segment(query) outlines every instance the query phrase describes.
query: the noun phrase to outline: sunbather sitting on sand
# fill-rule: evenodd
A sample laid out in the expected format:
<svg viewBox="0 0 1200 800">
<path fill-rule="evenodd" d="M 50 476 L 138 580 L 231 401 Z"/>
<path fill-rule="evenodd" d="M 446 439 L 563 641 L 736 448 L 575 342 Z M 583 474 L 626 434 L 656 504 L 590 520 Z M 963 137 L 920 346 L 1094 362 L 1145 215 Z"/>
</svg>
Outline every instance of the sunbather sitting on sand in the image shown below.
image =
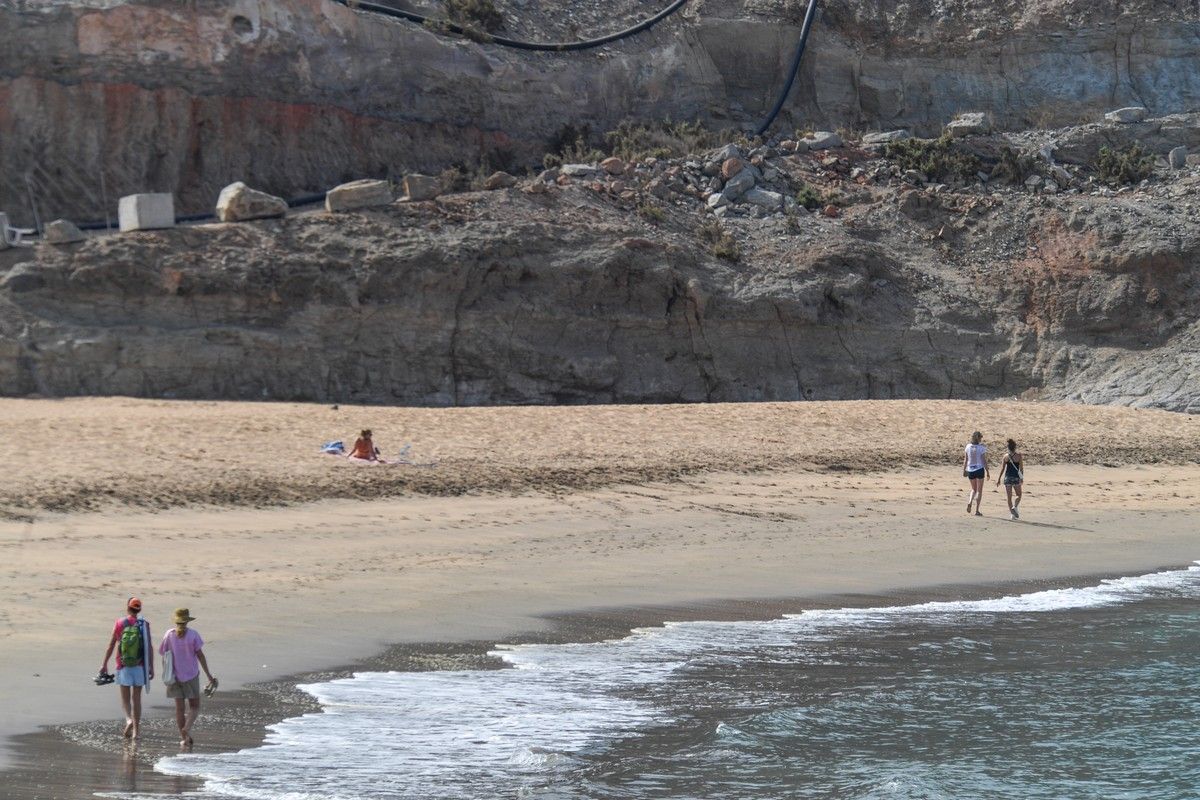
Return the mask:
<svg viewBox="0 0 1200 800">
<path fill-rule="evenodd" d="M 372 439 L 372 431 L 369 429 L 363 429 L 360 434 L 347 458 L 368 461 L 377 461 L 381 463 L 387 463 L 379 457 L 379 450 L 374 445 Z"/>
</svg>

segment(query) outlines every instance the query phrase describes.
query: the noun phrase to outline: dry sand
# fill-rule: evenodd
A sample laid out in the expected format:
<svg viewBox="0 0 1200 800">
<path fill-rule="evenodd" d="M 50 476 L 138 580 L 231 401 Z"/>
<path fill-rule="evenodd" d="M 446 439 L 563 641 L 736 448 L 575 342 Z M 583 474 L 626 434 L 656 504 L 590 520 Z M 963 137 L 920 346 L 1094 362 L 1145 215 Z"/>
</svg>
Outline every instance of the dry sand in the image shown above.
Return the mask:
<svg viewBox="0 0 1200 800">
<path fill-rule="evenodd" d="M 1010 434 L 1021 440 L 1035 463 L 1187 463 L 1200 453 L 1200 428 L 1189 415 L 1122 408 L 1016 402 L 880 401 L 692 405 L 426 409 L 272 403 L 197 402 L 86 398 L 55 400 L 0 399 L 0 441 L 10 442 L 13 452 L 0 488 L 0 513 L 25 516 L 32 510 L 75 511 L 122 503 L 162 509 L 185 504 L 266 505 L 327 499 L 363 499 L 412 494 L 457 495 L 465 492 L 573 489 L 668 478 L 708 471 L 738 472 L 824 468 L 867 470 L 954 463 L 970 430 L 980 429 L 994 449 Z M 349 444 L 363 427 L 370 427 L 386 456 L 410 442 L 412 460 L 437 463 L 434 468 L 355 466 L 316 454 L 320 443 L 339 438 Z"/>
<path fill-rule="evenodd" d="M 169 403 L 117 400 L 0 401 L 0 426 L 24 453 L 0 487 L 11 512 L 0 524 L 0 733 L 52 723 L 116 715 L 116 689 L 92 687 L 112 620 L 128 594 L 140 594 L 158 636 L 174 605 L 191 607 L 222 687 L 343 663 L 396 642 L 484 639 L 540 629 L 543 614 L 586 608 L 688 603 L 717 598 L 784 598 L 1135 572 L 1188 563 L 1200 556 L 1197 538 L 1200 467 L 1191 463 L 1200 433 L 1189 417 L 1157 412 L 1020 403 L 887 402 L 601 408 L 397 409 L 261 404 Z M 1012 431 L 1028 444 L 1028 494 L 1019 523 L 1005 519 L 1002 494 L 986 494 L 983 519 L 967 516 L 959 461 L 964 434 L 977 426 L 991 442 Z M 411 440 L 416 459 L 438 461 L 436 468 L 362 467 L 313 453 L 322 439 L 347 438 L 367 424 L 387 450 Z M 253 505 L 301 498 L 317 501 L 262 509 Z M 51 442 L 52 459 L 37 458 L 36 442 Z M 177 506 L 161 512 L 132 509 L 123 504 Z M 161 686 L 154 686 L 150 704 L 162 704 Z M 319 497 L 383 497 L 372 502 Z"/>
</svg>

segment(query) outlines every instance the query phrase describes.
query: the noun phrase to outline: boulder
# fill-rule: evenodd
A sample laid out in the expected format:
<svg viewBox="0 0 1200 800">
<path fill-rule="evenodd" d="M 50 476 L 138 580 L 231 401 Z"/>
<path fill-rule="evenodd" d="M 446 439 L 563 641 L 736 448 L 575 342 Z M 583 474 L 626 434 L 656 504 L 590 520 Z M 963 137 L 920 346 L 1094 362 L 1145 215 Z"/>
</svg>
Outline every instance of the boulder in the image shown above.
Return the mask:
<svg viewBox="0 0 1200 800">
<path fill-rule="evenodd" d="M 120 232 L 172 228 L 175 224 L 173 195 L 168 193 L 144 193 L 125 196 L 120 198 L 118 207 L 119 227 Z"/>
<path fill-rule="evenodd" d="M 962 137 L 971 135 L 986 134 L 990 132 L 992 128 L 985 112 L 967 112 L 959 115 L 944 127 L 946 131 L 952 137 Z"/>
<path fill-rule="evenodd" d="M 284 199 L 251 188 L 242 182 L 236 182 L 225 187 L 219 195 L 216 206 L 216 217 L 223 222 L 232 222 L 285 216 L 288 206 Z"/>
<path fill-rule="evenodd" d="M 727 181 L 743 170 L 745 166 L 745 162 L 739 157 L 735 156 L 725 160 L 721 165 L 720 173 L 722 178 Z"/>
<path fill-rule="evenodd" d="M 394 201 L 389 181 L 365 179 L 339 185 L 328 191 L 325 200 L 326 210 L 330 212 L 342 212 L 363 208 L 387 205 Z"/>
<path fill-rule="evenodd" d="M 863 145 L 880 145 L 912 138 L 910 132 L 904 129 L 899 129 L 885 132 L 876 132 L 865 134 L 862 139 Z"/>
<path fill-rule="evenodd" d="M 47 224 L 43 232 L 43 238 L 46 243 L 53 244 L 67 244 L 81 242 L 86 238 L 83 232 L 73 223 L 64 219 L 58 219 Z"/>
<path fill-rule="evenodd" d="M 600 167 L 609 175 L 618 176 L 624 174 L 627 168 L 626 163 L 619 157 L 614 156 L 605 159 L 600 163 Z"/>
<path fill-rule="evenodd" d="M 560 174 L 572 177 L 590 177 L 594 175 L 599 171 L 595 165 L 574 163 L 572 164 L 565 164 L 560 167 Z"/>
<path fill-rule="evenodd" d="M 742 197 L 742 201 L 759 207 L 769 211 L 778 211 L 782 209 L 783 205 L 783 195 L 779 193 L 759 188 L 752 188 L 745 193 Z"/>
<path fill-rule="evenodd" d="M 755 176 L 753 171 L 748 169 L 744 169 L 725 184 L 722 194 L 729 202 L 735 202 L 741 198 L 744 194 L 755 186 L 756 182 Z"/>
<path fill-rule="evenodd" d="M 711 161 L 721 164 L 731 158 L 741 158 L 743 154 L 739 147 L 735 144 L 730 143 L 724 146 L 714 153 Z"/>
<path fill-rule="evenodd" d="M 1187 163 L 1188 149 L 1186 146 L 1179 146 L 1170 150 L 1168 160 L 1172 169 L 1181 169 L 1185 168 Z"/>
<path fill-rule="evenodd" d="M 441 194 L 443 188 L 438 178 L 417 173 L 405 176 L 403 183 L 403 189 L 405 197 L 409 202 L 415 202 L 433 200 Z"/>
<path fill-rule="evenodd" d="M 1134 106 L 1132 107 L 1125 107 L 1108 112 L 1103 116 L 1106 122 L 1123 124 L 1136 123 L 1144 121 L 1148 114 L 1148 110 L 1144 107 Z"/>
<path fill-rule="evenodd" d="M 1024 185 L 1029 189 L 1035 191 L 1042 186 L 1044 179 L 1038 175 L 1032 175 L 1024 181 Z"/>
<path fill-rule="evenodd" d="M 1055 165 L 1050 168 L 1050 173 L 1054 180 L 1061 187 L 1067 187 L 1073 182 L 1073 176 L 1065 168 L 1059 165 Z"/>
<path fill-rule="evenodd" d="M 517 178 L 510 174 L 503 171 L 496 171 L 484 181 L 484 189 L 489 191 L 510 188 L 517 184 Z"/>
<path fill-rule="evenodd" d="M 807 150 L 819 150 L 842 147 L 843 143 L 841 138 L 837 133 L 825 131 L 819 131 L 801 140 Z"/>
<path fill-rule="evenodd" d="M 714 209 L 722 208 L 729 205 L 729 200 L 721 193 L 717 192 L 712 194 L 707 198 L 706 203 L 709 208 Z"/>
</svg>

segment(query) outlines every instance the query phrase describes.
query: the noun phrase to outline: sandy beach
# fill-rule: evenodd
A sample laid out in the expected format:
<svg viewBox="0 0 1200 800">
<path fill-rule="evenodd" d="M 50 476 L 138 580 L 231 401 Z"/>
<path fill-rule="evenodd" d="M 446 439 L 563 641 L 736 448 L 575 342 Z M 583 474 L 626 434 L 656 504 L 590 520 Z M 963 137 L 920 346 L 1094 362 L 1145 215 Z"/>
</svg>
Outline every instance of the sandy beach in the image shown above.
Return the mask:
<svg viewBox="0 0 1200 800">
<path fill-rule="evenodd" d="M 111 624 L 129 593 L 141 596 L 157 637 L 175 606 L 190 606 L 224 690 L 297 672 L 346 666 L 402 642 L 479 642 L 546 633 L 556 612 L 667 606 L 719 613 L 714 601 L 802 599 L 1130 573 L 1187 564 L 1198 558 L 1199 427 L 1187 416 L 1159 412 L 1032 403 L 884 402 L 589 408 L 413 409 L 83 399 L 0 401 L 0 426 L 10 442 L 57 442 L 54 460 L 23 459 L 12 465 L 0 490 L 4 581 L 0 583 L 0 697 L 6 736 L 73 721 L 108 718 L 117 731 L 116 691 L 92 686 Z M 964 438 L 977 427 L 996 451 L 1007 434 L 1020 439 L 1030 461 L 1022 521 L 1008 521 L 1002 494 L 987 491 L 982 518 L 967 516 L 959 464 Z M 347 438 L 369 425 L 387 454 L 410 442 L 412 459 L 432 466 L 357 466 L 315 453 L 321 441 Z M 196 741 L 233 743 L 201 721 Z M 154 686 L 148 713 L 165 718 L 161 686 Z"/>
</svg>

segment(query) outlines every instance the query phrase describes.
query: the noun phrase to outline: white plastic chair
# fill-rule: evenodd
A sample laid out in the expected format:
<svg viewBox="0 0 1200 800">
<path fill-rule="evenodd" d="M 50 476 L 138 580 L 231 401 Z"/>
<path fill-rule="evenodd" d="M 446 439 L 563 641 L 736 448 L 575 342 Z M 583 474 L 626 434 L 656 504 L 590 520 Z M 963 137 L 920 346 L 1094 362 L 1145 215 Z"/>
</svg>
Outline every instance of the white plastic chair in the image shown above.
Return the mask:
<svg viewBox="0 0 1200 800">
<path fill-rule="evenodd" d="M 6 246 L 32 246 L 32 242 L 24 241 L 25 237 L 34 236 L 38 233 L 36 229 L 19 228 L 13 227 L 8 224 L 8 218 L 6 214 L 0 213 L 0 234 L 3 238 L 3 244 Z"/>
</svg>

